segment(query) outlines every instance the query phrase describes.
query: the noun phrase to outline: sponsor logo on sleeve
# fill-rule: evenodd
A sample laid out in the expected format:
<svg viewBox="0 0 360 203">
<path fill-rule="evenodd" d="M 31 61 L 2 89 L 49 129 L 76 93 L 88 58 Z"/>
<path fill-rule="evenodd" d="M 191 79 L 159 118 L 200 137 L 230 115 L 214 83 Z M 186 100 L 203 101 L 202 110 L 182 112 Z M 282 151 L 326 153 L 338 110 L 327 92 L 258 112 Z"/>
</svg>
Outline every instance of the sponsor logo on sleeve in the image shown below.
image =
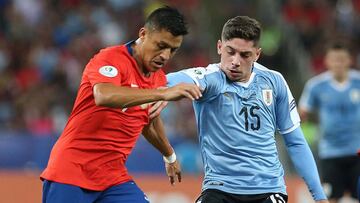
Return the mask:
<svg viewBox="0 0 360 203">
<path fill-rule="evenodd" d="M 114 77 L 118 75 L 118 71 L 115 67 L 111 66 L 103 66 L 99 69 L 99 73 L 104 76 L 109 77 Z"/>
<path fill-rule="evenodd" d="M 192 69 L 188 69 L 184 71 L 186 73 L 191 76 L 191 77 L 200 79 L 204 78 L 206 70 L 207 69 L 201 68 L 190 68 Z"/>
</svg>

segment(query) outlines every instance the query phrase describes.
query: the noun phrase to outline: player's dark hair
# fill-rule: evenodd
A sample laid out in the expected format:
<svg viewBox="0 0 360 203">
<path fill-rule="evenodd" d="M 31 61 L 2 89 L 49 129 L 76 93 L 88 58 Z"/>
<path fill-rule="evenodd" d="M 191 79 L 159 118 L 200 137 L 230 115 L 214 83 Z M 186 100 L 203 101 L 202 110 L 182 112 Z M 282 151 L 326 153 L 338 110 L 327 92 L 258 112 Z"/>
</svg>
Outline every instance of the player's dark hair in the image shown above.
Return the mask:
<svg viewBox="0 0 360 203">
<path fill-rule="evenodd" d="M 247 16 L 237 16 L 231 19 L 230 19 L 224 24 L 222 32 L 221 39 L 226 41 L 230 40 L 234 38 L 238 38 L 243 39 L 249 41 L 253 41 L 255 46 L 258 46 L 260 38 L 261 32 L 261 26 L 259 22 L 258 21 Z"/>
<path fill-rule="evenodd" d="M 351 53 L 351 47 L 348 42 L 339 40 L 337 41 L 333 41 L 328 43 L 326 47 L 327 52 L 328 51 L 331 50 L 344 50 L 350 53 Z"/>
<path fill-rule="evenodd" d="M 176 9 L 168 6 L 164 6 L 153 11 L 147 18 L 145 22 L 145 27 L 152 29 L 159 30 L 165 29 L 166 30 L 170 32 L 173 36 L 186 35 L 188 32 L 186 23 L 183 15 Z"/>
</svg>

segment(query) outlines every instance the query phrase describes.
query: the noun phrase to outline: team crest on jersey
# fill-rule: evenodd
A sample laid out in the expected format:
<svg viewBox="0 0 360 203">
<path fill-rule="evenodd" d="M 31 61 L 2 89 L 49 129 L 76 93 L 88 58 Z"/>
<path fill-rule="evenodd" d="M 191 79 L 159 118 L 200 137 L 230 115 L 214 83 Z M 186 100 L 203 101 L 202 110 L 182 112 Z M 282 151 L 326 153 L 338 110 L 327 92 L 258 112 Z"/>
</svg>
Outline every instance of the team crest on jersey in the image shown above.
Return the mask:
<svg viewBox="0 0 360 203">
<path fill-rule="evenodd" d="M 99 69 L 99 73 L 107 77 L 113 77 L 117 76 L 118 72 L 118 71 L 115 67 L 111 66 L 103 66 Z"/>
<path fill-rule="evenodd" d="M 272 90 L 270 89 L 265 89 L 263 90 L 262 91 L 262 95 L 264 103 L 268 106 L 270 106 L 271 105 L 273 101 L 273 97 Z"/>
</svg>

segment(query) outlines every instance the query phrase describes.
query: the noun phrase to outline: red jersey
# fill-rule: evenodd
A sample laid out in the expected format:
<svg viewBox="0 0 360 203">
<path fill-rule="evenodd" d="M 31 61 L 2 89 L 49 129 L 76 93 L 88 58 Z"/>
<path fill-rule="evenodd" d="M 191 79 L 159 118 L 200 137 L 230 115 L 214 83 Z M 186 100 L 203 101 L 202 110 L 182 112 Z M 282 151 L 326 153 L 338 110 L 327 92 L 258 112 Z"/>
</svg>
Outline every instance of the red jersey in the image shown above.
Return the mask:
<svg viewBox="0 0 360 203">
<path fill-rule="evenodd" d="M 47 167 L 41 175 L 42 179 L 73 185 L 92 190 L 101 191 L 111 186 L 131 180 L 129 175 L 125 166 L 125 162 L 128 156 L 135 145 L 137 138 L 141 134 L 143 127 L 149 123 L 149 119 L 148 115 L 149 105 L 143 105 L 122 109 L 95 106 L 93 92 L 93 86 L 98 83 L 111 83 L 118 86 L 124 86 L 136 88 L 155 88 L 166 85 L 166 78 L 164 72 L 160 70 L 151 74 L 150 77 L 145 77 L 139 72 L 136 61 L 128 52 L 126 45 L 105 48 L 92 58 L 85 68 L 75 103 L 69 119 L 63 132 L 54 146 L 51 153 Z"/>
</svg>

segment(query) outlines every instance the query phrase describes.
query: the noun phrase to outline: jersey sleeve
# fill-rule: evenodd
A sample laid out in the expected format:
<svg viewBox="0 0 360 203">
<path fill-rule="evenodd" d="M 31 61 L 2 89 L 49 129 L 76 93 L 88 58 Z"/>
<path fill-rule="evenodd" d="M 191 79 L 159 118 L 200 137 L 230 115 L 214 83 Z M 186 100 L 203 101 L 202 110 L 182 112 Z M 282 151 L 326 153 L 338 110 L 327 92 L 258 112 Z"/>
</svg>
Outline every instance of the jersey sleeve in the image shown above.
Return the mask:
<svg viewBox="0 0 360 203">
<path fill-rule="evenodd" d="M 168 84 L 169 88 L 170 87 L 180 83 L 190 83 L 198 85 L 202 92 L 203 96 L 196 101 L 202 102 L 206 101 L 216 95 L 217 95 L 223 86 L 225 76 L 221 75 L 221 73 L 218 68 L 217 64 L 211 64 L 205 68 L 206 67 L 200 67 L 185 69 L 178 72 L 167 74 Z"/>
<path fill-rule="evenodd" d="M 311 151 L 305 139 L 302 131 L 300 126 L 293 131 L 287 134 L 283 135 L 285 143 L 291 159 L 299 175 L 303 178 L 307 185 L 311 194 L 316 201 L 327 199 L 325 194 L 322 188 L 315 161 Z"/>
<path fill-rule="evenodd" d="M 168 81 L 167 86 L 171 87 L 176 85 L 180 83 L 190 83 L 197 84 L 201 89 L 205 89 L 207 84 L 205 78 L 206 69 L 202 67 L 197 67 L 199 68 L 192 68 L 186 69 L 176 72 L 167 74 L 167 79 Z"/>
<path fill-rule="evenodd" d="M 115 63 L 111 61 L 111 56 L 107 51 L 103 51 L 98 54 L 92 59 L 90 61 L 87 65 L 85 69 L 85 74 L 88 78 L 89 82 L 91 83 L 92 87 L 96 84 L 99 83 L 112 83 L 116 85 L 121 85 L 121 72 L 120 74 L 121 68 L 118 64 L 116 66 Z"/>
<path fill-rule="evenodd" d="M 307 82 L 305 86 L 301 96 L 300 99 L 299 103 L 300 107 L 306 110 L 306 111 L 310 111 L 314 109 L 316 107 L 317 103 L 315 95 L 316 95 L 315 92 L 314 84 L 313 84 L 312 80 L 311 80 Z"/>
<path fill-rule="evenodd" d="M 285 80 L 282 75 L 277 75 L 276 84 L 277 93 L 276 98 L 276 104 L 275 108 L 276 116 L 276 121 L 277 127 L 279 131 L 281 134 L 285 134 L 291 132 L 297 128 L 300 124 L 300 118 L 296 107 L 296 103 L 294 98 Z"/>
</svg>

